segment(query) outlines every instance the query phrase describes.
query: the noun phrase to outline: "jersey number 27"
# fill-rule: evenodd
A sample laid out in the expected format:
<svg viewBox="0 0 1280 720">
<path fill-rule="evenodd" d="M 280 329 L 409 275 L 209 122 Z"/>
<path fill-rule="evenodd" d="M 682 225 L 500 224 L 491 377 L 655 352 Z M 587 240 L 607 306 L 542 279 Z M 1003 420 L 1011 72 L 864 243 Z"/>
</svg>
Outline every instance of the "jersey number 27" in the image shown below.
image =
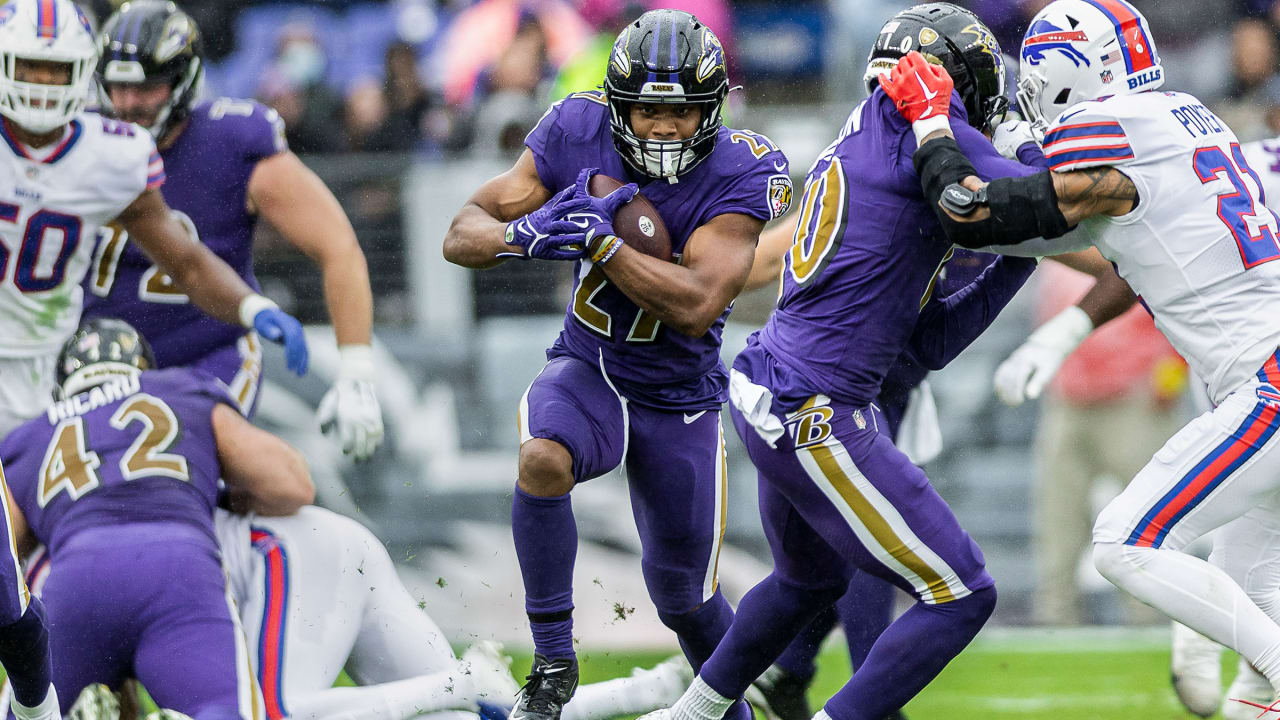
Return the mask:
<svg viewBox="0 0 1280 720">
<path fill-rule="evenodd" d="M 1280 258 L 1280 245 L 1277 241 L 1276 232 L 1280 232 L 1280 219 L 1266 206 L 1260 179 L 1248 165 L 1238 143 L 1230 143 L 1230 158 L 1223 149 L 1217 146 L 1200 148 L 1193 154 L 1193 167 L 1203 185 L 1225 176 L 1234 188 L 1233 192 L 1221 193 L 1217 196 L 1218 216 L 1231 232 L 1237 243 L 1246 269 Z M 1253 182 L 1252 188 L 1245 182 L 1245 173 Z"/>
</svg>

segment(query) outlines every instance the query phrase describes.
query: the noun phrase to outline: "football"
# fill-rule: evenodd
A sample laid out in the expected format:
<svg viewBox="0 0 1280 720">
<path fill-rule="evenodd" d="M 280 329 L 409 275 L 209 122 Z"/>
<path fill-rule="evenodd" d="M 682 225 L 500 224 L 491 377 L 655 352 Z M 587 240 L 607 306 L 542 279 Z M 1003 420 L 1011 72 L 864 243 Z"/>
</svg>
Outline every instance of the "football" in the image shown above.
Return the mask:
<svg viewBox="0 0 1280 720">
<path fill-rule="evenodd" d="M 663 260 L 672 260 L 672 247 L 670 235 L 655 207 L 641 193 L 637 193 L 633 199 L 616 211 L 613 222 L 614 231 L 627 245 L 644 254 Z M 601 173 L 595 173 L 590 179 L 588 190 L 593 197 L 603 197 L 625 184 L 616 179 Z"/>
</svg>

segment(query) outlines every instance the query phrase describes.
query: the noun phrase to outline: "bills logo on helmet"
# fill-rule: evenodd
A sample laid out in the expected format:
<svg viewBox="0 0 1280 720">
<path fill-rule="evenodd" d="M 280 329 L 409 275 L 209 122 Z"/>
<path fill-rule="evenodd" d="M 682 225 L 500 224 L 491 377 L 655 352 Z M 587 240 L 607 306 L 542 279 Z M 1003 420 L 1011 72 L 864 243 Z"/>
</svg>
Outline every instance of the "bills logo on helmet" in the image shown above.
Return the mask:
<svg viewBox="0 0 1280 720">
<path fill-rule="evenodd" d="M 1162 73 L 1160 68 L 1155 68 L 1143 72 L 1140 74 L 1128 79 L 1128 86 L 1131 90 L 1161 79 Z"/>
<path fill-rule="evenodd" d="M 1040 19 L 1031 25 L 1023 42 L 1022 57 L 1032 65 L 1037 65 L 1045 59 L 1044 52 L 1052 50 L 1060 51 L 1073 61 L 1077 67 L 1091 65 L 1089 59 L 1071 44 L 1075 42 L 1088 42 L 1088 36 L 1081 30 L 1068 30 L 1056 26 L 1045 19 Z"/>
<path fill-rule="evenodd" d="M 768 185 L 768 202 L 773 218 L 781 217 L 790 208 L 793 198 L 793 186 L 790 177 L 786 175 L 775 175 L 770 177 Z"/>
<path fill-rule="evenodd" d="M 722 46 L 714 34 L 709 32 L 704 32 L 702 54 L 698 64 L 696 77 L 699 82 L 703 82 L 713 74 L 717 68 L 724 66 L 724 54 Z"/>
<path fill-rule="evenodd" d="M 11 2 L 0 7 L 0 26 L 4 25 L 11 19 L 12 19 L 17 9 L 16 3 Z"/>
</svg>

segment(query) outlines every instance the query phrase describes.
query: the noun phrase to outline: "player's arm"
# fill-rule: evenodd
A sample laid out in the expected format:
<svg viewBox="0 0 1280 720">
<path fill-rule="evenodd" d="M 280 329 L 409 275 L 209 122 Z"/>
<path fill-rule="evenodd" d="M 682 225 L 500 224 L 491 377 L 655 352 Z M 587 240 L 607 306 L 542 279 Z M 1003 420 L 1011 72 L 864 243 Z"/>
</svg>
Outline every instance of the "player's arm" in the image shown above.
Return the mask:
<svg viewBox="0 0 1280 720">
<path fill-rule="evenodd" d="M 998 366 L 993 381 L 995 392 L 1002 401 L 1011 406 L 1018 406 L 1026 400 L 1038 398 L 1066 359 L 1093 330 L 1128 311 L 1137 301 L 1137 297 L 1125 280 L 1120 277 L 1095 248 L 1086 251 L 1061 255 L 1049 258 L 1095 278 L 1094 285 L 1080 301 L 1057 314 L 1038 328 Z"/>
<path fill-rule="evenodd" d="M 272 516 L 287 515 L 314 501 L 315 491 L 305 458 L 298 451 L 278 437 L 253 425 L 228 405 L 219 402 L 212 411 L 212 422 L 223 479 L 234 497 L 244 498 L 248 509 L 261 515 Z"/>
<path fill-rule="evenodd" d="M 141 193 L 118 217 L 119 221 L 144 252 L 171 277 L 176 287 L 189 296 L 193 303 L 216 318 L 257 330 L 268 339 L 285 343 L 288 367 L 301 375 L 306 372 L 307 356 L 305 341 L 298 321 L 284 313 L 270 300 L 253 292 L 237 273 L 202 243 L 194 242 L 183 225 L 175 218 L 158 189 L 150 188 Z"/>
<path fill-rule="evenodd" d="M 784 263 L 784 258 L 792 245 L 800 214 L 796 211 L 761 233 L 755 252 L 753 263 L 743 292 L 755 290 L 778 282 Z"/>
<path fill-rule="evenodd" d="M 982 273 L 968 285 L 945 297 L 928 303 L 920 314 L 909 345 L 913 358 L 928 370 L 940 370 L 948 364 L 985 331 L 1026 282 L 1036 267 L 1034 259 L 1000 256 L 984 269 Z"/>
<path fill-rule="evenodd" d="M 742 290 L 750 274 L 764 221 L 739 213 L 727 213 L 716 216 L 693 232 L 687 242 L 679 265 L 645 255 L 623 244 L 602 267 L 605 273 L 627 297 L 665 324 L 679 332 L 694 337 L 703 335 Z"/>
<path fill-rule="evenodd" d="M 443 253 L 446 260 L 462 266 L 479 269 L 492 267 L 500 263 L 511 249 L 505 239 L 508 224 L 538 209 L 551 198 L 552 193 L 544 186 L 538 174 L 532 151 L 526 148 L 512 168 L 484 183 L 472 196 L 454 218 L 444 240 Z"/>
<path fill-rule="evenodd" d="M 33 552 L 38 543 L 36 539 L 32 533 L 24 515 L 12 492 L 6 488 L 5 494 L 7 502 L 11 531 L 19 559 Z"/>
<path fill-rule="evenodd" d="M 321 180 L 292 153 L 286 151 L 264 158 L 257 163 L 248 182 L 247 195 L 251 211 L 256 211 L 288 241 L 317 264 L 322 273 L 326 303 L 339 345 L 369 345 L 371 340 L 372 296 L 366 260 L 348 218 L 338 201 Z"/>
</svg>

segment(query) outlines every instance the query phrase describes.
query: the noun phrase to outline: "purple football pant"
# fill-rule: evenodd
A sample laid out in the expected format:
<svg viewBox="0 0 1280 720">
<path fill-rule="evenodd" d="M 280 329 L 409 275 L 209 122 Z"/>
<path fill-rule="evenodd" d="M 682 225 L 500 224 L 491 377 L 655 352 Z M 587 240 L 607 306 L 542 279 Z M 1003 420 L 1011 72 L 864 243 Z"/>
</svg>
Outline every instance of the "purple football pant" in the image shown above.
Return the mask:
<svg viewBox="0 0 1280 720">
<path fill-rule="evenodd" d="M 210 353 L 189 365 L 194 368 L 211 374 L 226 384 L 241 413 L 250 419 L 255 412 L 263 379 L 262 367 L 263 361 L 261 340 L 256 332 L 249 332 L 237 340 L 236 344 L 226 346 Z"/>
<path fill-rule="evenodd" d="M 642 542 L 642 570 L 650 596 L 663 622 L 676 633 L 695 668 L 709 655 L 730 623 L 733 612 L 717 590 L 717 563 L 725 525 L 726 479 L 723 432 L 718 411 L 668 412 L 631 404 L 618 395 L 598 367 L 573 358 L 561 357 L 551 359 L 520 402 L 521 444 L 533 438 L 550 439 L 565 447 L 572 457 L 575 482 L 584 482 L 624 464 L 635 522 Z M 571 581 L 576 538 L 567 498 L 533 498 L 518 490 L 513 513 L 514 534 L 526 587 L 526 606 L 531 616 L 547 617 L 572 610 Z M 545 521 L 533 520 L 538 513 L 546 513 Z M 535 647 L 540 644 L 535 626 Z"/>
<path fill-rule="evenodd" d="M 215 540 L 197 528 L 175 523 L 137 523 L 82 530 L 65 541 L 52 558 L 52 569 L 41 591 L 48 612 L 55 684 L 64 715 L 85 686 L 99 681 L 117 690 L 128 677 L 137 677 L 160 707 L 180 711 L 198 720 L 251 720 L 264 714 L 237 616 L 233 613 Z"/>
<path fill-rule="evenodd" d="M 921 471 L 904 456 L 881 429 L 884 420 L 872 406 L 851 407 L 817 396 L 794 412 L 775 415 L 789 430 L 771 448 L 735 407 L 730 409 L 736 426 L 759 473 L 760 512 L 774 560 L 774 571 L 743 598 L 730 631 L 700 673 L 706 683 L 724 696 L 737 697 L 770 665 L 813 618 L 845 592 L 854 567 L 883 578 L 912 594 L 919 602 L 883 632 L 846 686 L 824 706 L 834 720 L 878 720 L 898 709 L 923 688 L 975 636 L 995 605 L 994 586 L 979 550 Z"/>
</svg>

